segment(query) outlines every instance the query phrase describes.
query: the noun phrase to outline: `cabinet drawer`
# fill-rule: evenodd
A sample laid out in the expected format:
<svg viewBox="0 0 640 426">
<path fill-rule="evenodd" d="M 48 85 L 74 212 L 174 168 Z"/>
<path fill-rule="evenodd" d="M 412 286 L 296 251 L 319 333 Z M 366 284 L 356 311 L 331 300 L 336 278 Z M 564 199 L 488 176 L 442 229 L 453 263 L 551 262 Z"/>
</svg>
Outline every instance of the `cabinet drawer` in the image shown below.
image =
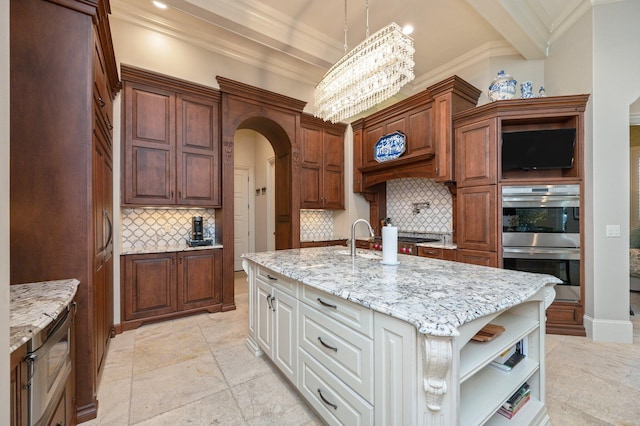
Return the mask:
<svg viewBox="0 0 640 426">
<path fill-rule="evenodd" d="M 352 390 L 333 375 L 304 350 L 300 348 L 300 370 L 301 374 L 299 391 L 328 424 L 361 425 L 373 425 L 373 407 L 365 401 Z"/>
<path fill-rule="evenodd" d="M 373 314 L 371 310 L 362 306 L 356 304 L 313 288 L 307 286 L 303 286 L 302 293 L 302 300 L 322 313 L 369 337 L 373 337 Z"/>
<path fill-rule="evenodd" d="M 373 402 L 373 341 L 338 322 L 324 315 L 305 304 L 301 304 L 300 346 L 317 359 L 320 363 L 368 401 Z"/>
<path fill-rule="evenodd" d="M 438 248 L 426 247 L 418 247 L 418 256 L 425 257 L 433 258 L 442 259 L 443 253 L 442 249 Z"/>
<path fill-rule="evenodd" d="M 298 286 L 297 282 L 285 277 L 270 270 L 259 266 L 257 268 L 257 277 L 263 281 L 271 285 L 296 298 L 297 298 L 298 294 Z"/>
</svg>

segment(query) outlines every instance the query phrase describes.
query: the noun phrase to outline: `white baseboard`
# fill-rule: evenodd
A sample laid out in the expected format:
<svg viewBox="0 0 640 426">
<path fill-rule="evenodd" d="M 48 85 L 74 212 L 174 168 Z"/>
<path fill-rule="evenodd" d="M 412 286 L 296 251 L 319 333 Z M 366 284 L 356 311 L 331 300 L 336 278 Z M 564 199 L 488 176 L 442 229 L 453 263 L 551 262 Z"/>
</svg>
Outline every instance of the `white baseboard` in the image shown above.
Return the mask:
<svg viewBox="0 0 640 426">
<path fill-rule="evenodd" d="M 620 343 L 633 344 L 633 324 L 628 320 L 605 320 L 595 319 L 585 315 L 583 319 L 587 336 L 595 342 L 603 342 Z"/>
</svg>

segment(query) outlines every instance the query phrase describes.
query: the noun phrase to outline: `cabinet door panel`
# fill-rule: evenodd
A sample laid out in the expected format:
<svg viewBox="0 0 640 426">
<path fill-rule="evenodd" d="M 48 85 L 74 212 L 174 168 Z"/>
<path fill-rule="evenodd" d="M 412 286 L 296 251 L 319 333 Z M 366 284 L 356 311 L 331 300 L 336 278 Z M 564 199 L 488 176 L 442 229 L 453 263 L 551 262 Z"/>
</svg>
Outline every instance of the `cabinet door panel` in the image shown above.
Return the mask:
<svg viewBox="0 0 640 426">
<path fill-rule="evenodd" d="M 221 277 L 219 264 L 220 250 L 208 250 L 191 254 L 183 253 L 179 253 L 180 276 L 180 280 L 178 288 L 178 309 L 183 310 L 207 306 L 217 303 L 221 303 Z"/>
<path fill-rule="evenodd" d="M 274 346 L 273 361 L 291 382 L 295 384 L 297 375 L 298 333 L 297 329 L 298 309 L 298 303 L 296 299 L 279 291 L 275 291 L 273 301 L 271 302 L 275 309 L 274 314 Z"/>
<path fill-rule="evenodd" d="M 321 192 L 323 183 L 321 179 L 321 170 L 318 168 L 301 167 L 301 208 L 322 208 Z"/>
<path fill-rule="evenodd" d="M 455 180 L 454 161 L 454 152 L 452 130 L 452 118 L 451 95 L 444 95 L 434 99 L 434 117 L 435 163 L 435 178 L 437 182 L 450 181 Z"/>
<path fill-rule="evenodd" d="M 267 284 L 256 278 L 256 335 L 256 341 L 262 350 L 271 357 L 273 346 L 273 312 L 271 302 L 273 288 Z"/>
<path fill-rule="evenodd" d="M 495 119 L 491 119 L 460 127 L 455 130 L 455 153 L 456 161 L 455 170 L 458 187 L 488 185 L 497 183 L 497 164 L 496 129 L 497 125 Z"/>
<path fill-rule="evenodd" d="M 311 166 L 318 167 L 322 167 L 323 155 L 322 151 L 323 149 L 323 137 L 321 129 L 313 128 L 302 128 L 302 136 L 303 142 L 301 152 L 302 150 L 302 163 L 303 167 L 307 167 Z"/>
<path fill-rule="evenodd" d="M 146 318 L 151 316 L 169 313 L 176 311 L 177 307 L 175 291 L 176 287 L 175 275 L 175 253 L 165 254 L 135 255 L 127 256 L 125 266 L 125 320 L 130 320 Z"/>
<path fill-rule="evenodd" d="M 324 208 L 329 209 L 344 209 L 344 179 L 342 171 L 326 170 L 325 169 L 323 186 L 324 188 Z"/>
<path fill-rule="evenodd" d="M 217 102 L 198 97 L 178 94 L 176 99 L 177 117 L 177 154 L 179 161 L 177 183 L 178 196 L 177 203 L 183 205 L 193 205 L 219 207 L 221 202 L 220 191 L 221 174 L 220 159 L 220 149 L 219 106 Z"/>
<path fill-rule="evenodd" d="M 423 110 L 412 113 L 408 116 L 408 123 L 407 136 L 410 141 L 409 147 L 410 149 L 409 154 L 416 155 L 434 153 L 433 136 L 432 112 L 431 107 Z"/>
<path fill-rule="evenodd" d="M 490 185 L 479 187 L 459 188 L 457 192 L 457 212 L 458 230 L 457 243 L 459 248 L 485 251 L 496 252 L 497 248 L 496 244 L 497 240 L 497 219 L 496 204 L 497 190 L 495 185 Z"/>
<path fill-rule="evenodd" d="M 344 209 L 344 135 L 340 132 L 332 132 L 326 129 L 324 133 L 323 150 L 323 166 L 324 170 L 323 185 L 324 208 L 329 209 Z"/>
<path fill-rule="evenodd" d="M 168 205 L 175 204 L 175 111 L 175 95 L 171 92 L 126 82 L 124 102 L 125 106 L 124 117 L 124 204 L 161 204 Z"/>
<path fill-rule="evenodd" d="M 365 129 L 364 138 L 363 151 L 364 167 L 373 166 L 379 164 L 374 158 L 374 149 L 375 145 L 378 141 L 384 134 L 384 129 L 382 125 L 374 128 L 369 129 Z"/>
</svg>

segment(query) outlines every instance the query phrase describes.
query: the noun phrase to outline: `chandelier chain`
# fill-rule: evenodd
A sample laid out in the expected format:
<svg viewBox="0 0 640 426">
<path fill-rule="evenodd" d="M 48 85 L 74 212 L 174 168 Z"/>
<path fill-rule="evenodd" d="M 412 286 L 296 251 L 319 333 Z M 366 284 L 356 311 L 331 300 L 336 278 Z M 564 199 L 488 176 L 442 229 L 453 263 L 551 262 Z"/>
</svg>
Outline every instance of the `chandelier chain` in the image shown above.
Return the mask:
<svg viewBox="0 0 640 426">
<path fill-rule="evenodd" d="M 344 3 L 344 49 L 345 55 L 348 51 L 348 47 L 347 34 L 348 29 L 347 18 L 347 0 L 345 0 Z"/>
<path fill-rule="evenodd" d="M 366 0 L 366 28 L 365 39 L 369 37 L 369 2 L 370 1 Z"/>
</svg>

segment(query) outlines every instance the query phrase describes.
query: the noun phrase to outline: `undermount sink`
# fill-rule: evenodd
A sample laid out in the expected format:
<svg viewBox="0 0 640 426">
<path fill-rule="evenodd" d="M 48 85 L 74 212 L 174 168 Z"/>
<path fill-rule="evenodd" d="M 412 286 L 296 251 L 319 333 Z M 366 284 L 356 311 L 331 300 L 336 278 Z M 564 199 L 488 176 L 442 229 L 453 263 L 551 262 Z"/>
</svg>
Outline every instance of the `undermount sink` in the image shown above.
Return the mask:
<svg viewBox="0 0 640 426">
<path fill-rule="evenodd" d="M 382 259 L 382 256 L 374 252 L 358 250 L 356 250 L 356 256 L 359 257 L 367 259 L 380 260 Z M 346 255 L 350 256 L 350 250 L 340 250 L 336 251 L 337 254 Z"/>
</svg>

